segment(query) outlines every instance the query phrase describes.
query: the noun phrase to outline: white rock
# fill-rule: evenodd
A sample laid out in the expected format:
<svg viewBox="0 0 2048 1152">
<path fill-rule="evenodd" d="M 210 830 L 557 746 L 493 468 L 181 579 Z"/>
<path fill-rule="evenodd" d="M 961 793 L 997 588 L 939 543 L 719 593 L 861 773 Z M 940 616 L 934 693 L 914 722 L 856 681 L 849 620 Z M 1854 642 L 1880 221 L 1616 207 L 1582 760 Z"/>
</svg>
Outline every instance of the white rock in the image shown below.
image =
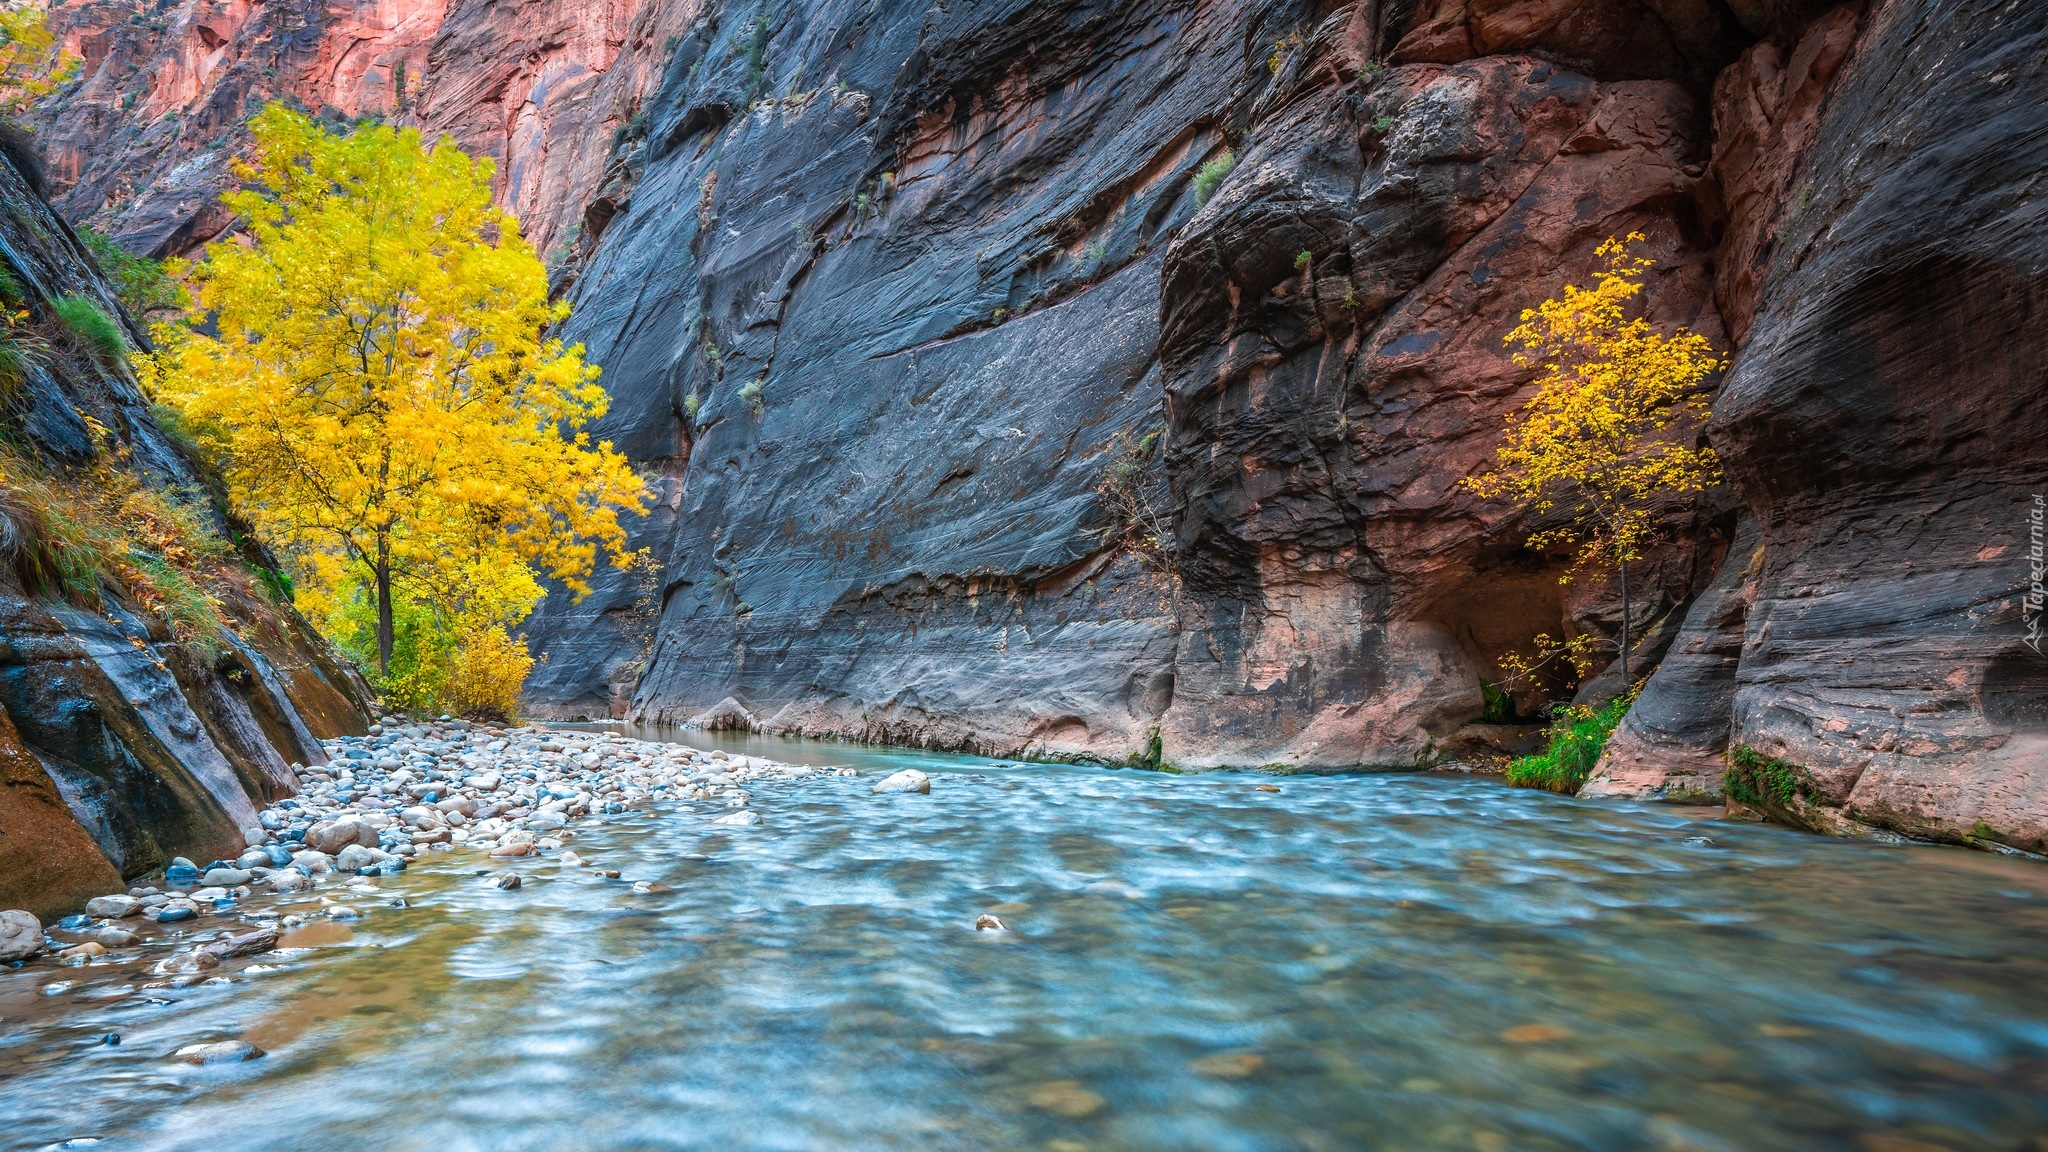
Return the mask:
<svg viewBox="0 0 2048 1152">
<path fill-rule="evenodd" d="M 95 898 L 87 902 L 85 910 L 87 914 L 97 918 L 120 919 L 135 915 L 141 910 L 141 901 L 134 897 L 123 895 L 109 895 Z"/>
<path fill-rule="evenodd" d="M 21 910 L 0 911 L 0 963 L 26 958 L 43 948 L 42 924 L 32 914 Z"/>
<path fill-rule="evenodd" d="M 896 793 L 913 793 L 928 794 L 930 790 L 930 779 L 925 773 L 914 769 L 906 769 L 891 775 L 876 783 L 871 790 L 873 794 Z"/>
<path fill-rule="evenodd" d="M 255 1059 L 264 1055 L 262 1050 L 247 1042 L 238 1040 L 188 1045 L 177 1050 L 173 1059 L 189 1064 L 204 1065 L 242 1062 Z"/>
<path fill-rule="evenodd" d="M 709 823 L 724 825 L 753 825 L 761 822 L 761 817 L 751 810 L 743 809 L 732 813 L 712 819 Z"/>
</svg>

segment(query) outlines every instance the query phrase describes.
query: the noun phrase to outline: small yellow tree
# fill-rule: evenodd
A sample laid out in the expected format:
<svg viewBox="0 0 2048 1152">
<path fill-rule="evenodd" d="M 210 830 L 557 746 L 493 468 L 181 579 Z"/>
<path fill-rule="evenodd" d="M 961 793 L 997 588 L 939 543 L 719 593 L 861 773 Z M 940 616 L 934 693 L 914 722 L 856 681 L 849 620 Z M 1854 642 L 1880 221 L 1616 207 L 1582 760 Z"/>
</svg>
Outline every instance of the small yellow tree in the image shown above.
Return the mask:
<svg viewBox="0 0 2048 1152">
<path fill-rule="evenodd" d="M 1498 449 L 1495 469 L 1465 482 L 1482 496 L 1526 501 L 1539 515 L 1562 510 L 1564 523 L 1531 536 L 1530 547 L 1574 546 L 1577 567 L 1608 560 L 1619 568 L 1622 595 L 1621 670 L 1628 680 L 1629 618 L 1628 564 L 1655 530 L 1655 503 L 1661 494 L 1702 490 L 1720 479 L 1713 449 L 1696 447 L 1671 435 L 1673 422 L 1704 420 L 1711 399 L 1699 385 L 1725 366 L 1705 336 L 1685 330 L 1662 336 L 1642 316 L 1628 317 L 1629 304 L 1641 293 L 1644 275 L 1656 261 L 1630 253 L 1642 233 L 1605 241 L 1595 253 L 1606 262 L 1590 289 L 1567 284 L 1560 296 L 1520 313 L 1521 324 L 1505 338 L 1519 366 L 1539 368 L 1534 398 L 1508 417 L 1507 439 Z"/>
<path fill-rule="evenodd" d="M 144 375 L 221 460 L 234 504 L 270 541 L 312 562 L 301 566 L 327 578 L 329 602 L 360 581 L 375 598 L 378 669 L 391 670 L 394 586 L 428 603 L 454 628 L 517 625 L 537 600 L 536 567 L 581 593 L 600 551 L 625 559 L 619 513 L 645 511 L 645 487 L 620 454 L 579 429 L 606 410 L 607 398 L 581 351 L 544 334 L 568 309 L 549 302 L 543 265 L 489 195 L 490 161 L 473 160 L 445 139 L 427 148 L 417 131 L 370 125 L 341 136 L 278 104 L 253 119 L 254 156 L 236 171 L 249 188 L 224 197 L 247 227 L 239 237 L 216 243 L 190 274 L 198 289 L 194 314 L 216 333 L 164 326 Z"/>
<path fill-rule="evenodd" d="M 48 9 L 43 3 L 27 2 L 0 6 L 0 113 L 10 116 L 22 115 L 34 101 L 50 94 L 77 76 L 82 61 L 62 52 L 48 24 Z"/>
</svg>

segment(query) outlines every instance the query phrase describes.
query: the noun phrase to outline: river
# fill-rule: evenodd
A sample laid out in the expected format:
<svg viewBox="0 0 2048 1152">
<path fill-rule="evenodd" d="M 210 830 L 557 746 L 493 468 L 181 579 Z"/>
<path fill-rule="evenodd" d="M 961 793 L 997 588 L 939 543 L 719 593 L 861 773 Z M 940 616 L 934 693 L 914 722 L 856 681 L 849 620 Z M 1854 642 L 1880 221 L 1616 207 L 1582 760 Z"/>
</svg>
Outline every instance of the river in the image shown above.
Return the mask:
<svg viewBox="0 0 2048 1152">
<path fill-rule="evenodd" d="M 204 1150 L 907 1149 L 1161 1150 L 1852 1149 L 1862 1152 L 2035 1148 L 2048 1127 L 2048 867 L 1954 850 L 1841 841 L 1715 819 L 1712 811 L 1593 803 L 1446 775 L 1272 778 L 1236 772 L 1189 776 L 997 762 L 832 744 L 685 735 L 681 740 L 868 774 L 753 786 L 762 825 L 716 828 L 697 815 L 637 810 L 579 827 L 571 848 L 621 880 L 554 863 L 527 864 L 521 890 L 491 888 L 475 856 L 438 854 L 402 876 L 350 884 L 364 921 L 312 926 L 217 984 L 151 991 L 139 966 L 0 970 L 0 1145 Z M 166 1059 L 180 1045 L 243 1038 L 268 1052 L 250 1063 L 194 1067 Z M 930 796 L 871 796 L 867 779 L 906 766 L 933 774 Z M 976 931 L 986 913 L 1010 930 Z"/>
</svg>

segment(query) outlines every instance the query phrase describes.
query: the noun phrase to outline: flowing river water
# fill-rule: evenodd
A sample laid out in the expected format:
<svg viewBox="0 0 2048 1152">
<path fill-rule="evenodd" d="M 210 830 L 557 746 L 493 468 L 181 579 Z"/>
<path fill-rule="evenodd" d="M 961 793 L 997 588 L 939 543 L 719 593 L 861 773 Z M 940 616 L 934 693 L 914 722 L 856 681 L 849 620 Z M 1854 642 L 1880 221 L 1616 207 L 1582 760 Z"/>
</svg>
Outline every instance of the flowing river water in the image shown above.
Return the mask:
<svg viewBox="0 0 2048 1152">
<path fill-rule="evenodd" d="M 1583 802 L 1455 776 L 1173 776 L 692 734 L 673 737 L 799 763 L 853 765 L 866 776 L 752 785 L 761 825 L 714 827 L 702 813 L 638 810 L 580 826 L 571 848 L 622 879 L 552 862 L 522 862 L 522 889 L 491 888 L 477 856 L 437 853 L 401 876 L 339 886 L 366 919 L 300 929 L 286 950 L 223 967 L 228 983 L 149 989 L 142 965 L 0 970 L 0 1146 L 234 1150 L 926 1149 L 1161 1150 L 1852 1149 L 1867 1152 L 2048 1148 L 2048 867 L 1954 850 L 1841 841 L 1715 819 L 1712 811 Z M 166 1058 L 182 1045 L 234 1037 L 268 1053 L 248 1063 L 193 1067 Z M 868 782 L 903 766 L 933 774 L 930 796 L 872 796 Z M 1010 931 L 976 931 L 980 914 L 1000 916 Z"/>
</svg>

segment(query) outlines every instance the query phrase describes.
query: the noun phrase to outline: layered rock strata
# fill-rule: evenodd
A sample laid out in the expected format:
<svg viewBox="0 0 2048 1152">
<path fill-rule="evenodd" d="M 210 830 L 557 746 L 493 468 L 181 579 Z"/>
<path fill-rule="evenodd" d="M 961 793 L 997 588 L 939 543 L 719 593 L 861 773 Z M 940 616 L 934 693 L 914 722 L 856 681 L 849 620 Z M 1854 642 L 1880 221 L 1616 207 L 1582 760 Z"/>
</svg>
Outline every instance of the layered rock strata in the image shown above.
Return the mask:
<svg viewBox="0 0 2048 1152">
<path fill-rule="evenodd" d="M 19 574 L 30 530 L 10 496 L 5 527 L 8 563 L 0 573 L 0 861 L 0 905 L 44 912 L 64 910 L 181 855 L 235 855 L 261 806 L 298 788 L 294 765 L 324 762 L 319 739 L 362 729 L 366 692 L 360 681 L 289 607 L 274 601 L 240 565 L 269 563 L 259 552 L 227 562 L 233 570 L 210 591 L 227 625 L 216 647 L 179 640 L 163 616 L 108 589 L 95 609 L 28 594 Z M 180 445 L 161 429 L 128 370 L 81 347 L 53 318 L 59 297 L 82 297 L 123 322 L 132 341 L 142 340 L 77 239 L 10 162 L 0 162 L 0 253 L 28 319 L 10 326 L 10 342 L 24 359 L 3 419 L 9 444 L 60 483 L 89 483 L 95 466 L 125 470 L 148 487 L 204 501 L 210 479 Z"/>
</svg>

